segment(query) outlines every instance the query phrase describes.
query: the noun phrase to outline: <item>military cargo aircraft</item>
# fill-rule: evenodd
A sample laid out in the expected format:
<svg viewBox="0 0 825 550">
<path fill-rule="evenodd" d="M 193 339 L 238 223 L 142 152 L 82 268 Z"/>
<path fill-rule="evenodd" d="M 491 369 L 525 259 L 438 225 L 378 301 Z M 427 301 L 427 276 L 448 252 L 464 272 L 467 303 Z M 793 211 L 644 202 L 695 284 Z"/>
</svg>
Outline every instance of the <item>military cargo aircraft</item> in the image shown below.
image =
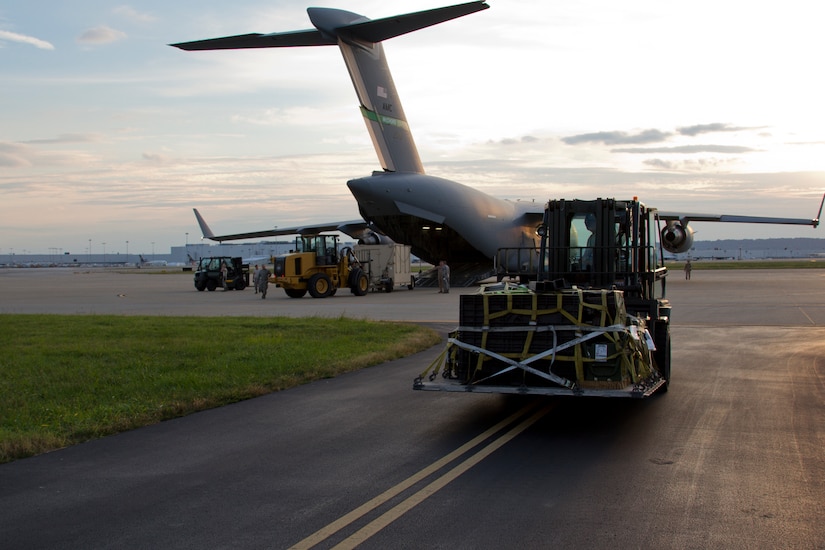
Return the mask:
<svg viewBox="0 0 825 550">
<path fill-rule="evenodd" d="M 214 235 L 199 213 L 195 212 L 205 238 L 217 241 L 246 239 L 279 235 L 340 231 L 364 243 L 395 242 L 411 245 L 413 255 L 433 264 L 448 258 L 455 271 L 475 269 L 480 275 L 490 270 L 500 249 L 537 248 L 540 241 L 536 231 L 542 220 L 544 204 L 514 202 L 493 197 L 469 186 L 425 173 L 384 54 L 382 41 L 486 9 L 489 5 L 482 0 L 374 20 L 344 10 L 312 7 L 307 10 L 313 29 L 265 34 L 254 33 L 172 44 L 185 51 L 309 46 L 339 46 L 360 103 L 360 109 L 382 168 L 369 176 L 350 180 L 347 184 L 358 204 L 362 219 L 264 230 L 228 235 Z M 684 252 L 690 248 L 693 232 L 688 221 L 734 221 L 789 224 L 818 225 L 818 219 L 762 218 L 671 214 L 662 230 L 662 241 L 670 252 Z"/>
</svg>

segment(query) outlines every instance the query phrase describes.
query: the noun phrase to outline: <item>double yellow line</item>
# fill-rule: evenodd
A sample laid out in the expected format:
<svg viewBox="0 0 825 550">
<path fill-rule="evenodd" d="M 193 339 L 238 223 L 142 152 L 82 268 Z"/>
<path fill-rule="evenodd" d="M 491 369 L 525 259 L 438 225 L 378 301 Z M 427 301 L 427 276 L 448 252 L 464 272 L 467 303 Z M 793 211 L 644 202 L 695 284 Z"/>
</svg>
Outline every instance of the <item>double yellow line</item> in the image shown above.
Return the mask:
<svg viewBox="0 0 825 550">
<path fill-rule="evenodd" d="M 534 411 L 532 415 L 526 418 L 424 487 L 363 527 L 334 547 L 339 550 L 354 548 L 431 496 L 528 428 L 556 407 L 552 402 L 535 411 L 543 401 L 535 401 L 495 425 L 452 452 L 314 533 L 290 548 L 296 550 L 309 549 L 318 544 L 396 496 L 427 478 L 506 428 L 521 418 Z"/>
</svg>

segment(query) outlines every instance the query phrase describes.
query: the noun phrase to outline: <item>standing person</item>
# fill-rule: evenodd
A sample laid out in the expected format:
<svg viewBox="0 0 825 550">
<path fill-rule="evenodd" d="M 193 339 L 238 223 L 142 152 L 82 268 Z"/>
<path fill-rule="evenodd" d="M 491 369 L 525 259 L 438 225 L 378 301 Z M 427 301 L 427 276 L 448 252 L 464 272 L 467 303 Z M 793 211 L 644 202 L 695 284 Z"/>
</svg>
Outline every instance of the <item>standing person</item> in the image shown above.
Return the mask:
<svg viewBox="0 0 825 550">
<path fill-rule="evenodd" d="M 450 269 L 445 260 L 440 260 L 440 287 L 442 290 L 439 292 L 449 293 L 450 283 Z"/>
<path fill-rule="evenodd" d="M 691 261 L 688 259 L 686 262 L 684 267 L 685 277 L 686 281 L 691 279 L 691 274 L 692 268 Z"/>
<path fill-rule="evenodd" d="M 228 267 L 224 259 L 221 262 L 221 266 L 220 270 L 221 274 L 221 283 L 224 291 L 228 290 L 227 285 Z"/>
<path fill-rule="evenodd" d="M 260 291 L 262 300 L 266 298 L 268 286 L 268 281 L 270 274 L 268 270 L 265 266 L 261 266 L 259 270 L 256 271 L 254 279 L 255 283 L 256 291 Z"/>
<path fill-rule="evenodd" d="M 259 269 L 259 265 L 255 263 L 253 275 L 253 279 L 254 293 L 258 295 L 258 287 L 257 278 Z"/>
<path fill-rule="evenodd" d="M 439 290 L 439 294 L 444 292 L 443 279 L 443 267 L 445 263 L 442 259 L 438 264 L 437 268 L 437 278 Z"/>
</svg>

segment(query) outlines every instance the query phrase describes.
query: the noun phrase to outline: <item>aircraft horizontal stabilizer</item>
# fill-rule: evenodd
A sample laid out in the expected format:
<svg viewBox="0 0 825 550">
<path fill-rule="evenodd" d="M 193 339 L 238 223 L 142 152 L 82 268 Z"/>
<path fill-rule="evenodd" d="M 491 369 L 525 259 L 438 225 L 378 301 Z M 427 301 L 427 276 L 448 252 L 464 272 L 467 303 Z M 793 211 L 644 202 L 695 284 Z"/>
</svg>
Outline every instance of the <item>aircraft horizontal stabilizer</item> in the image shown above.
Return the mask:
<svg viewBox="0 0 825 550">
<path fill-rule="evenodd" d="M 171 46 L 187 51 L 258 48 L 333 45 L 337 44 L 337 40 L 326 37 L 319 31 L 315 29 L 307 30 L 267 34 L 254 33 L 218 38 L 171 44 Z"/>
<path fill-rule="evenodd" d="M 354 38 L 367 42 L 376 43 L 489 8 L 482 0 L 467 3 L 374 20 L 349 12 L 324 8 L 307 8 L 310 19 L 317 29 L 265 34 L 255 33 L 178 43 L 169 45 L 187 51 L 308 46 L 337 45 L 339 36 L 345 38 Z"/>
<path fill-rule="evenodd" d="M 401 15 L 357 23 L 336 29 L 338 33 L 344 32 L 356 38 L 369 42 L 376 43 L 434 25 L 487 9 L 491 6 L 481 1 L 462 4 Z M 316 23 L 314 17 L 312 23 Z M 310 16 L 314 15 L 310 12 Z"/>
</svg>

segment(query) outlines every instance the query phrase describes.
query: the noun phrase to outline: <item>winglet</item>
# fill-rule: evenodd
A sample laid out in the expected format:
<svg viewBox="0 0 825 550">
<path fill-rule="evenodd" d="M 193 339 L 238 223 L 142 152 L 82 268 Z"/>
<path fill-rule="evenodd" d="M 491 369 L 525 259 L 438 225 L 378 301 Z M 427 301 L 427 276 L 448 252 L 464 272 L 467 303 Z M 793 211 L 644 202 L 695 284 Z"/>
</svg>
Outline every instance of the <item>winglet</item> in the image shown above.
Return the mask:
<svg viewBox="0 0 825 550">
<path fill-rule="evenodd" d="M 823 196 L 817 216 L 812 220 L 812 224 L 814 228 L 818 227 L 820 221 L 823 208 L 824 205 L 825 207 L 825 194 L 823 194 Z"/>
<path fill-rule="evenodd" d="M 203 238 L 208 239 L 213 239 L 215 235 L 214 234 L 205 221 L 196 208 L 192 208 L 202 232 Z"/>
</svg>

